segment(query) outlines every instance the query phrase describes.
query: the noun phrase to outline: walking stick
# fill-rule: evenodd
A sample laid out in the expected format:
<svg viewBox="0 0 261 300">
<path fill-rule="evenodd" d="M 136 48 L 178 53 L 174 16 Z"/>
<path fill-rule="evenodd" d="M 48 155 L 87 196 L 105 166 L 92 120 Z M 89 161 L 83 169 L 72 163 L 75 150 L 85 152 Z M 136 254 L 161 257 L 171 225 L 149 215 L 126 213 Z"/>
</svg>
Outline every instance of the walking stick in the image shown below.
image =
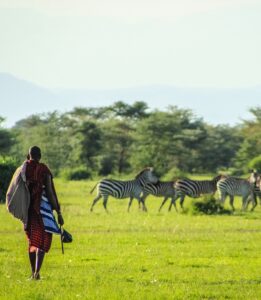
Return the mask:
<svg viewBox="0 0 261 300">
<path fill-rule="evenodd" d="M 61 238 L 61 242 L 62 254 L 64 254 L 64 250 L 63 241 L 63 229 L 61 225 L 60 226 L 61 236 L 60 234 Z"/>
</svg>

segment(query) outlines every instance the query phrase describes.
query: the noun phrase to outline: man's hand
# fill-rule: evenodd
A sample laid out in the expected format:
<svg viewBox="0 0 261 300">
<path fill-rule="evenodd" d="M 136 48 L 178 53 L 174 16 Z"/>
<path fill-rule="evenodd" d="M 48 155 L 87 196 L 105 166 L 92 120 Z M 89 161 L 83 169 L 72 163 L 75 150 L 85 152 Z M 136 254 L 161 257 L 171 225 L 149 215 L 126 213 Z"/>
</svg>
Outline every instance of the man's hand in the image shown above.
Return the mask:
<svg viewBox="0 0 261 300">
<path fill-rule="evenodd" d="M 64 221 L 61 213 L 60 212 L 56 213 L 58 214 L 58 221 L 59 225 L 62 225 L 60 226 L 64 225 Z"/>
</svg>

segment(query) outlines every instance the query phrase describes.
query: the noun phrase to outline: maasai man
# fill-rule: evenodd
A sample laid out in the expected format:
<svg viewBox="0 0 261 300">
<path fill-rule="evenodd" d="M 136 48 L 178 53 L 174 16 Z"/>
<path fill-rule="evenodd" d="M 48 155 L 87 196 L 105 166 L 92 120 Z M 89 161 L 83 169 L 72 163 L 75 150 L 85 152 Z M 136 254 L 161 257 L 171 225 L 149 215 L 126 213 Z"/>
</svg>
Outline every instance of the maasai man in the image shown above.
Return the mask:
<svg viewBox="0 0 261 300">
<path fill-rule="evenodd" d="M 34 146 L 29 149 L 26 164 L 26 179 L 30 193 L 30 205 L 28 213 L 28 221 L 24 228 L 29 242 L 29 256 L 32 273 L 31 279 L 40 280 L 40 271 L 45 255 L 50 249 L 52 240 L 52 234 L 45 231 L 43 221 L 40 212 L 40 204 L 43 192 L 44 190 L 53 209 L 57 212 L 59 225 L 63 225 L 64 223 L 54 186 L 51 173 L 48 167 L 44 164 L 39 162 L 41 158 L 41 151 L 39 147 Z"/>
</svg>

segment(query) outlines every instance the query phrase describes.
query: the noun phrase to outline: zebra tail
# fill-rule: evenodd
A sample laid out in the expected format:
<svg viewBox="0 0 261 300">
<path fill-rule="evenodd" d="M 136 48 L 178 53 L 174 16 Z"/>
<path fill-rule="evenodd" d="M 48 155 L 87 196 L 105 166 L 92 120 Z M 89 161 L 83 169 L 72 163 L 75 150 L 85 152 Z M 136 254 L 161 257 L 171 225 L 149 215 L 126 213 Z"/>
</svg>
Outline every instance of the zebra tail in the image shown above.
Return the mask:
<svg viewBox="0 0 261 300">
<path fill-rule="evenodd" d="M 100 182 L 97 182 L 95 186 L 94 186 L 90 192 L 91 195 L 98 184 Z"/>
</svg>

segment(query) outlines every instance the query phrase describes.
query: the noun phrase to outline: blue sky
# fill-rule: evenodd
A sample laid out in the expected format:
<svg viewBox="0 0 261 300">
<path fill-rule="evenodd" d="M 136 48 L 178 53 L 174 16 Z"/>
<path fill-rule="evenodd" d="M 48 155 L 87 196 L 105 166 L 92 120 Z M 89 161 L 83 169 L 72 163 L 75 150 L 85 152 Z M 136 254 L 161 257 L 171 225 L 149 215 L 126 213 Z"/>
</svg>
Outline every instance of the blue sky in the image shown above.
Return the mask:
<svg viewBox="0 0 261 300">
<path fill-rule="evenodd" d="M 99 0 L 93 1 L 84 0 L 69 1 L 47 0 L 43 1 L 27 0 L 22 1 L 0 0 L 0 72 L 6 72 L 49 88 L 74 88 L 105 89 L 159 84 L 186 87 L 245 87 L 261 85 L 261 0 L 205 0 L 197 1 L 187 0 L 181 1 L 171 0 L 154 1 L 140 0 L 127 1 L 121 0 L 103 1 Z"/>
</svg>

